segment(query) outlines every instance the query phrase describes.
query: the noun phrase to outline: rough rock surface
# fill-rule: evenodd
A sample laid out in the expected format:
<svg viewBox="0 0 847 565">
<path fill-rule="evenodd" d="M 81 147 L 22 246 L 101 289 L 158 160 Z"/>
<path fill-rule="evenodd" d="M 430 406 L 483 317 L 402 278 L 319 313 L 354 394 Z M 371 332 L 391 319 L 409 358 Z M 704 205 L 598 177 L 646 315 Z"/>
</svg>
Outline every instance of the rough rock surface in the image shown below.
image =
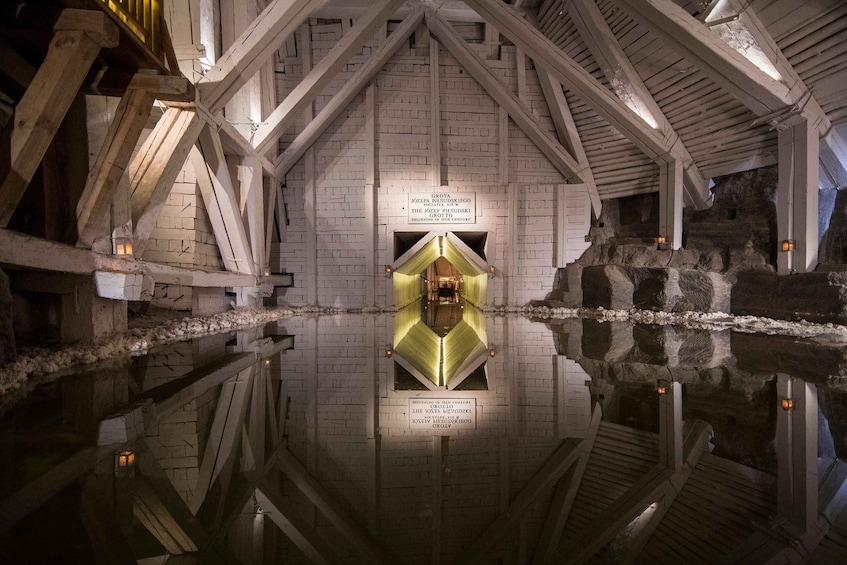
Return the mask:
<svg viewBox="0 0 847 565">
<path fill-rule="evenodd" d="M 16 349 L 12 318 L 12 303 L 9 280 L 7 275 L 0 269 L 0 367 L 12 361 L 16 358 Z"/>
<path fill-rule="evenodd" d="M 847 272 L 817 272 L 783 276 L 772 274 L 750 272 L 739 274 L 738 281 L 733 289 L 731 310 L 735 314 L 774 317 L 789 320 L 805 320 L 813 322 L 847 324 Z"/>
<path fill-rule="evenodd" d="M 600 307 L 610 309 L 627 309 L 632 306 L 633 284 L 622 268 L 615 265 L 590 266 L 583 270 L 582 285 L 583 302 L 586 307 Z"/>
</svg>

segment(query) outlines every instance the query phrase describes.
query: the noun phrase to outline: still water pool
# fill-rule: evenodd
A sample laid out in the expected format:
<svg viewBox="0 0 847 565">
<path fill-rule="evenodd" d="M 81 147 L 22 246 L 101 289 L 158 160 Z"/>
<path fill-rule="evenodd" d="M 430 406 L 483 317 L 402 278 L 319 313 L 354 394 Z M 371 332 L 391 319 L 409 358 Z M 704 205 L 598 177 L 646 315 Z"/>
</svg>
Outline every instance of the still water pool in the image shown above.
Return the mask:
<svg viewBox="0 0 847 565">
<path fill-rule="evenodd" d="M 3 563 L 529 563 L 764 563 L 771 560 L 818 563 L 847 563 L 847 350 L 809 339 L 573 318 L 540 322 L 520 316 L 486 316 L 465 305 L 419 306 L 407 312 L 292 317 L 250 330 L 214 335 L 151 350 L 145 355 L 88 366 L 36 386 L 26 396 L 6 398 L 0 420 L 0 558 Z"/>
</svg>

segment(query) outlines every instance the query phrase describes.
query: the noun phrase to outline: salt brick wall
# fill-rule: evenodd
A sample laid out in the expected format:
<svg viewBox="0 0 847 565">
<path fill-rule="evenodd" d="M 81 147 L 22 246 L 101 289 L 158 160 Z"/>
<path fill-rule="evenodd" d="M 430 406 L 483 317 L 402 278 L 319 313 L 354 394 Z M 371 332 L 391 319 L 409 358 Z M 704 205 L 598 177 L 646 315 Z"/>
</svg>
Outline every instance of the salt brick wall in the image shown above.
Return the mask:
<svg viewBox="0 0 847 565">
<path fill-rule="evenodd" d="M 223 270 L 223 265 L 211 224 L 196 182 L 196 177 L 190 163 L 186 162 L 179 174 L 157 221 L 156 226 L 144 250 L 143 256 L 145 260 L 188 268 L 199 267 L 206 270 Z M 156 284 L 152 305 L 178 310 L 190 310 L 192 305 L 192 287 Z"/>
<path fill-rule="evenodd" d="M 499 179 L 498 109 L 495 102 L 443 47 L 440 51 L 440 88 L 442 175 L 451 191 L 477 193 L 477 224 L 408 226 L 406 206 L 408 192 L 430 191 L 432 183 L 430 161 L 430 70 L 427 50 L 403 47 L 376 76 L 376 142 L 378 195 L 376 283 L 376 304 L 388 304 L 390 279 L 379 276 L 383 265 L 393 262 L 393 231 L 487 231 L 496 242 L 490 261 L 499 266 L 505 266 L 507 251 L 513 251 L 514 261 L 502 275 L 518 277 L 517 294 L 508 301 L 513 305 L 544 298 L 552 289 L 555 259 L 556 185 L 565 182 L 562 176 L 515 124 L 509 121 L 509 179 Z M 315 157 L 317 301 L 322 306 L 363 307 L 367 277 L 364 254 L 366 145 L 364 92 L 358 95 L 312 146 Z M 294 273 L 296 288 L 287 289 L 284 300 L 294 305 L 307 303 L 306 285 L 314 284 L 306 271 L 305 167 L 302 159 L 288 172 L 284 193 L 290 220 L 286 240 L 271 249 L 278 269 Z M 526 101 L 543 126 L 555 136 L 554 128 L 534 70 L 526 59 Z M 354 57 L 315 101 L 316 114 L 367 59 L 377 42 L 371 39 L 360 56 Z M 304 76 L 299 56 L 281 59 L 276 66 L 278 97 L 281 101 Z M 500 60 L 486 61 L 492 70 L 514 94 L 518 94 L 515 49 L 504 45 Z M 341 24 L 313 25 L 312 30 L 313 65 L 342 37 Z M 519 184 L 517 249 L 506 250 L 508 201 L 505 183 Z M 501 276 L 492 280 L 494 304 L 504 304 L 505 287 Z M 305 126 L 302 119 L 282 138 L 281 149 L 285 148 Z M 473 36 L 480 31 L 474 26 L 464 26 L 461 32 Z M 485 46 L 468 44 L 481 53 Z"/>
</svg>

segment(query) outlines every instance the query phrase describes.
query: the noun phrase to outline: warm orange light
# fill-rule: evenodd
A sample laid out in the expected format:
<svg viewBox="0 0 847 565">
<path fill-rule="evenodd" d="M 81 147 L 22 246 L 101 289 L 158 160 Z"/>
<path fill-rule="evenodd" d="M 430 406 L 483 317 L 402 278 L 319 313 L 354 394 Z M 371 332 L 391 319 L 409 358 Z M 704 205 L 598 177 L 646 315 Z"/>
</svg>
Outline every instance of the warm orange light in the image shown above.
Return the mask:
<svg viewBox="0 0 847 565">
<path fill-rule="evenodd" d="M 661 386 L 661 385 L 657 387 L 657 392 L 659 395 L 663 395 L 667 393 L 667 390 L 665 386 Z"/>
<path fill-rule="evenodd" d="M 494 274 L 495 272 L 495 266 L 491 265 L 489 267 L 489 272 L 490 274 Z"/>
<path fill-rule="evenodd" d="M 657 243 L 660 244 L 664 244 L 668 241 L 667 240 L 665 235 L 658 235 L 657 239 Z"/>
<path fill-rule="evenodd" d="M 794 404 L 793 399 L 788 398 L 785 398 L 781 399 L 781 406 L 783 410 L 788 411 L 792 411 L 794 407 Z"/>
<path fill-rule="evenodd" d="M 385 272 L 388 276 L 389 275 L 392 273 L 392 269 L 391 265 L 386 265 L 385 268 Z"/>
<path fill-rule="evenodd" d="M 115 247 L 115 255 L 120 256 L 132 256 L 133 252 L 132 244 L 129 242 L 124 243 L 117 243 Z"/>
<path fill-rule="evenodd" d="M 390 358 L 393 354 L 393 350 L 391 348 L 387 348 L 385 352 L 385 356 L 386 358 Z"/>
<path fill-rule="evenodd" d="M 121 477 L 132 476 L 134 471 L 134 467 L 135 453 L 129 450 L 123 450 L 115 453 L 115 475 Z"/>
<path fill-rule="evenodd" d="M 264 362 L 265 366 L 270 366 L 271 362 L 270 359 L 265 359 Z"/>
<path fill-rule="evenodd" d="M 782 241 L 781 246 L 781 250 L 784 252 L 793 251 L 795 248 L 795 240 L 791 239 L 787 239 Z"/>
<path fill-rule="evenodd" d="M 493 358 L 496 354 L 496 351 L 492 348 L 490 349 L 489 350 L 489 356 Z"/>
</svg>

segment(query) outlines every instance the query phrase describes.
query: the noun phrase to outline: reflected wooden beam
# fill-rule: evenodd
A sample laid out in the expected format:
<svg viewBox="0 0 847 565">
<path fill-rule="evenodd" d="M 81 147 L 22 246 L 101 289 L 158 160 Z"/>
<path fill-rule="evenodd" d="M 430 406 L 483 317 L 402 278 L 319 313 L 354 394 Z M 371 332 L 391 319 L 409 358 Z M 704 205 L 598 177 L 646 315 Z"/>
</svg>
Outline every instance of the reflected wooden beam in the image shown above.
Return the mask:
<svg viewBox="0 0 847 565">
<path fill-rule="evenodd" d="M 274 486 L 267 481 L 263 481 L 256 491 L 256 498 L 265 515 L 273 521 L 280 529 L 312 563 L 327 565 L 344 561 L 335 552 L 331 543 L 321 537 L 314 528 L 309 526 L 296 512 L 286 511 L 289 506 Z"/>
<path fill-rule="evenodd" d="M 175 555 L 197 552 L 199 548 L 174 518 L 148 482 L 137 478 L 134 485 L 136 495 L 133 507 L 133 514 L 150 534 L 157 539 L 170 555 Z"/>
<path fill-rule="evenodd" d="M 285 474 L 306 496 L 309 500 L 345 538 L 361 556 L 367 559 L 369 563 L 390 563 L 399 561 L 375 540 L 356 522 L 345 511 L 316 479 L 287 451 L 281 450 L 277 459 L 279 467 Z"/>
<path fill-rule="evenodd" d="M 571 468 L 566 476 L 559 480 L 550 509 L 541 533 L 533 561 L 537 565 L 549 559 L 558 546 L 572 506 L 579 489 L 581 481 L 588 463 L 602 416 L 602 410 L 599 404 L 594 407 L 594 413 L 583 443 L 585 450 L 580 456 L 575 466 Z"/>
<path fill-rule="evenodd" d="M 137 565 L 136 559 L 126 537 L 115 519 L 114 512 L 99 496 L 96 482 L 103 479 L 92 475 L 83 482 L 80 497 L 80 514 L 82 522 L 90 540 L 95 554 L 106 563 L 118 565 Z"/>
<path fill-rule="evenodd" d="M 585 440 L 567 439 L 532 478 L 515 498 L 511 501 L 507 510 L 495 519 L 464 553 L 459 559 L 460 562 L 473 564 L 485 561 L 488 552 L 500 540 L 506 535 L 509 530 L 539 498 L 563 476 L 574 463 L 584 454 L 590 452 L 590 448 Z M 599 410 L 596 414 L 597 420 L 596 425 L 599 426 Z"/>
<path fill-rule="evenodd" d="M 53 467 L 42 475 L 27 484 L 0 502 L 0 532 L 8 531 L 12 526 L 45 503 L 62 490 L 77 480 L 94 467 L 98 460 L 112 454 L 113 450 L 99 450 L 95 447 L 89 447 L 81 450 L 63 462 Z"/>
<path fill-rule="evenodd" d="M 189 503 L 189 510 L 196 515 L 204 502 L 211 486 L 223 470 L 226 463 L 235 456 L 240 438 L 240 430 L 244 420 L 247 406 L 246 401 L 250 387 L 253 367 L 251 366 L 223 384 L 199 472 L 198 480 Z"/>
</svg>

